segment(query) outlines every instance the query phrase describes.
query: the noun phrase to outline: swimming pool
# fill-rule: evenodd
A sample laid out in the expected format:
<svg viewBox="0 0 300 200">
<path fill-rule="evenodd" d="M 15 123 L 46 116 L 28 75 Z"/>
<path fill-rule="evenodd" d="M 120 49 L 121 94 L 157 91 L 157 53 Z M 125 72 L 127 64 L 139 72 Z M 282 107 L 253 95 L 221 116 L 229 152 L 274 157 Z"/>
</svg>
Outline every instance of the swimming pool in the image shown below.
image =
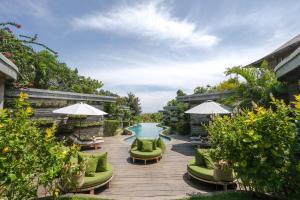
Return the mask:
<svg viewBox="0 0 300 200">
<path fill-rule="evenodd" d="M 127 128 L 129 130 L 134 133 L 134 135 L 130 137 L 125 139 L 125 141 L 131 143 L 133 142 L 135 138 L 139 138 L 152 139 L 159 138 L 159 137 L 164 140 L 162 141 L 169 142 L 170 140 L 170 138 L 163 136 L 160 135 L 160 133 L 165 129 L 156 125 L 158 125 L 158 123 L 139 123 Z"/>
</svg>

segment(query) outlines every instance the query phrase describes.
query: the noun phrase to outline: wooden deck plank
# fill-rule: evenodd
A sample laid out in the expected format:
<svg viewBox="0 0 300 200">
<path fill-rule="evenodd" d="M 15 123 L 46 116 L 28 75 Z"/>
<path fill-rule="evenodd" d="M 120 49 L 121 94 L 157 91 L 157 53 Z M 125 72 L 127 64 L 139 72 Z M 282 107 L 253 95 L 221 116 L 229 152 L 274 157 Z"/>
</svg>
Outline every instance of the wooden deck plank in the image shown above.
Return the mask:
<svg viewBox="0 0 300 200">
<path fill-rule="evenodd" d="M 180 198 L 193 193 L 206 193 L 211 191 L 215 191 L 215 186 L 211 186 L 195 181 L 187 179 L 186 170 L 187 161 L 193 157 L 194 150 L 184 137 L 180 136 L 176 136 L 167 146 L 166 151 L 161 161 L 157 163 L 149 161 L 149 164 L 145 165 L 141 162 L 137 162 L 137 164 L 132 164 L 128 153 L 130 145 L 123 141 L 124 136 L 116 136 L 114 137 L 106 137 L 101 149 L 87 151 L 90 152 L 108 152 L 109 161 L 114 167 L 114 178 L 112 181 L 109 189 L 100 189 L 95 191 L 97 195 L 103 198 L 116 199 L 173 199 Z"/>
</svg>

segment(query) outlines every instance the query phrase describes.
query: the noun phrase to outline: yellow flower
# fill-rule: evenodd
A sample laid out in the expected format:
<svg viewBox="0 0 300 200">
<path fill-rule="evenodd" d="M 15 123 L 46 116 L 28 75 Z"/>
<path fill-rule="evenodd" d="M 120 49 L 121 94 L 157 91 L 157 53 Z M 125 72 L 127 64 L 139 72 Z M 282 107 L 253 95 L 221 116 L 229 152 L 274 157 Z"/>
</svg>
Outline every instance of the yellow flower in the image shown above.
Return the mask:
<svg viewBox="0 0 300 200">
<path fill-rule="evenodd" d="M 46 132 L 46 135 L 45 136 L 47 140 L 51 139 L 54 135 L 53 131 L 51 130 L 53 129 L 47 128 L 45 132 Z"/>
<path fill-rule="evenodd" d="M 252 112 L 248 112 L 248 115 L 249 119 L 253 121 L 255 117 L 254 113 Z"/>
<path fill-rule="evenodd" d="M 32 112 L 32 108 L 31 107 L 27 107 L 26 109 L 26 113 L 31 114 Z"/>
<path fill-rule="evenodd" d="M 254 110 L 256 110 L 258 114 L 265 114 L 265 109 L 262 107 L 258 107 Z"/>
<path fill-rule="evenodd" d="M 28 94 L 21 92 L 20 95 L 20 101 L 25 101 L 23 100 L 28 99 Z"/>
<path fill-rule="evenodd" d="M 56 188 L 53 192 L 55 197 L 58 197 L 60 193 L 60 189 L 58 188 Z"/>
<path fill-rule="evenodd" d="M 6 146 L 2 151 L 3 154 L 7 153 L 9 150 L 8 146 L 7 148 Z"/>
<path fill-rule="evenodd" d="M 244 121 L 248 124 L 251 124 L 257 120 L 255 120 L 255 116 L 254 112 L 248 112 L 248 119 Z"/>
<path fill-rule="evenodd" d="M 295 96 L 295 100 L 297 100 L 293 102 L 293 103 L 297 109 L 300 109 L 300 94 L 296 95 Z"/>
<path fill-rule="evenodd" d="M 296 95 L 295 96 L 296 101 L 300 102 L 300 94 Z"/>
</svg>

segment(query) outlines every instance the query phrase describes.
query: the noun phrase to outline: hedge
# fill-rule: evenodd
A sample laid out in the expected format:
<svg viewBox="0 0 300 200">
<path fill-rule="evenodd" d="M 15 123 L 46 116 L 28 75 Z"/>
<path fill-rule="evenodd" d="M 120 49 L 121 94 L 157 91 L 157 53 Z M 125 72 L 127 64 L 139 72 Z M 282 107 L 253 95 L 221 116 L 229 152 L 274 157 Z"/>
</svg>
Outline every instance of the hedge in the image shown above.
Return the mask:
<svg viewBox="0 0 300 200">
<path fill-rule="evenodd" d="M 175 130 L 181 135 L 185 135 L 190 134 L 190 124 L 185 122 L 180 121 L 176 123 L 176 125 Z"/>
<path fill-rule="evenodd" d="M 104 136 L 113 136 L 117 134 L 117 129 L 118 129 L 120 125 L 120 121 L 118 120 L 105 120 L 104 123 Z"/>
<path fill-rule="evenodd" d="M 123 128 L 125 128 L 129 126 L 130 126 L 130 121 L 123 121 Z"/>
</svg>

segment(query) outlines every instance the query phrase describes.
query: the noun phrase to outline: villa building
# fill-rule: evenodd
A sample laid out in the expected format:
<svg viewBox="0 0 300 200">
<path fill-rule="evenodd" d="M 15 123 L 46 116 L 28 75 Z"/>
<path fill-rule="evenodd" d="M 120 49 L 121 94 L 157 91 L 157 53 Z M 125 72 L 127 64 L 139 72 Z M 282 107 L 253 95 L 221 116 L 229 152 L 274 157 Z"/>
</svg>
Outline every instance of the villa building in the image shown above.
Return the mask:
<svg viewBox="0 0 300 200">
<path fill-rule="evenodd" d="M 263 60 L 268 60 L 269 66 L 273 68 L 275 72 L 278 79 L 279 80 L 287 83 L 288 85 L 289 100 L 293 100 L 295 94 L 299 94 L 300 90 L 299 82 L 300 78 L 300 34 L 299 34 L 287 42 L 271 53 L 264 57 L 252 63 L 251 65 L 259 66 Z"/>
<path fill-rule="evenodd" d="M 294 95 L 299 94 L 300 92 L 300 47 L 298 47 L 295 51 L 278 64 L 275 68 L 275 72 L 278 79 L 279 80 L 287 83 L 288 87 L 289 99 L 292 100 L 294 99 Z"/>
<path fill-rule="evenodd" d="M 287 42 L 282 45 L 278 48 L 269 54 L 250 64 L 250 65 L 259 67 L 258 66 L 265 60 L 268 61 L 270 68 L 271 66 L 274 70 L 278 64 L 294 52 L 298 48 L 300 47 L 300 34 L 299 34 Z"/>
</svg>

